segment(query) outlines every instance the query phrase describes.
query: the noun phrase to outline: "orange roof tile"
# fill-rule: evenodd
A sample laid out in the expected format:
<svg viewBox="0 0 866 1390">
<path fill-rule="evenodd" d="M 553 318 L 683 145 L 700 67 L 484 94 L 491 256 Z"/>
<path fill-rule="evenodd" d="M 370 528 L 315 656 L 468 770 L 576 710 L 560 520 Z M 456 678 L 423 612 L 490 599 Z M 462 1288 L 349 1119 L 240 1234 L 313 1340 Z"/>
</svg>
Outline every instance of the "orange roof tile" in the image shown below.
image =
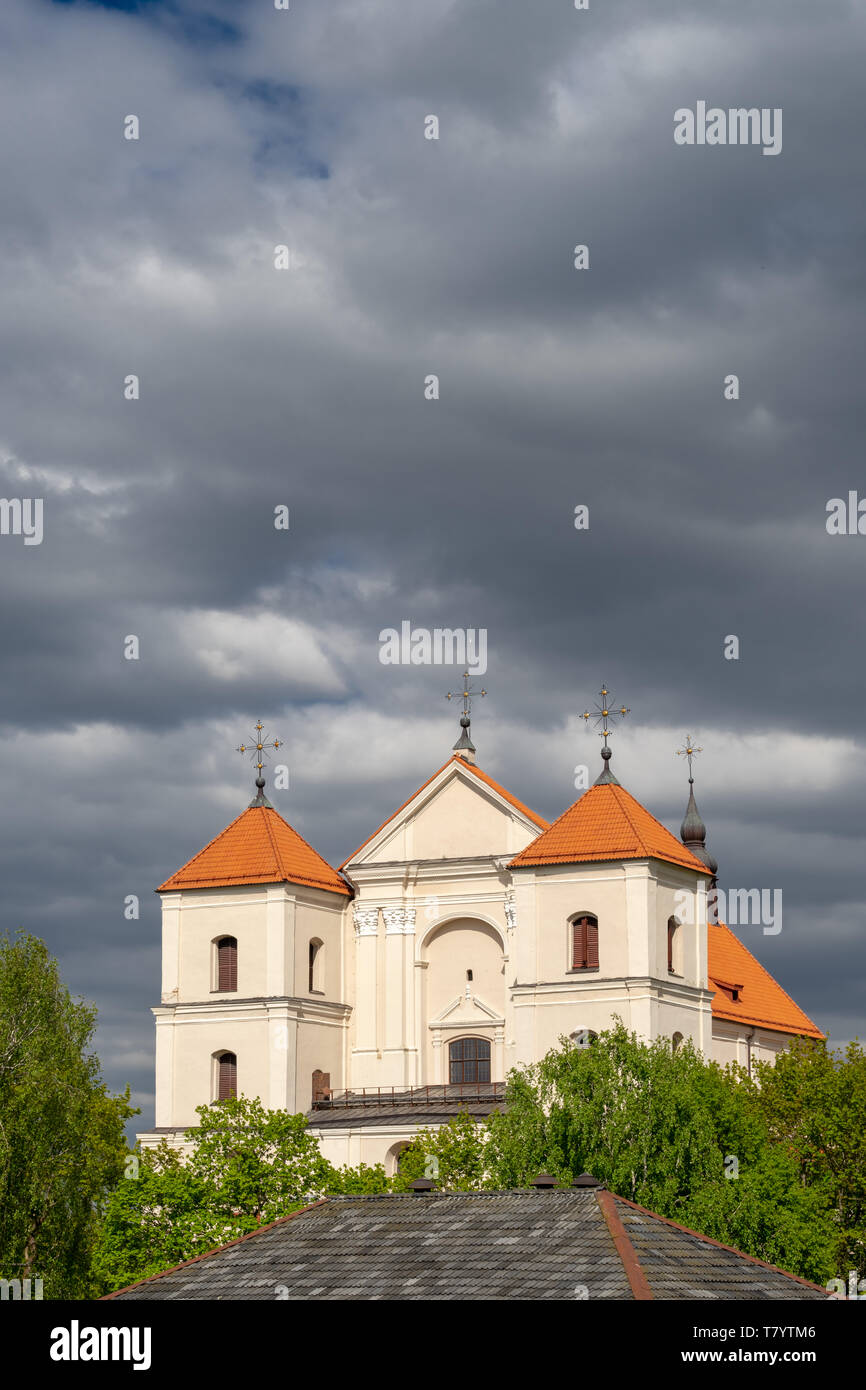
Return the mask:
<svg viewBox="0 0 866 1390">
<path fill-rule="evenodd" d="M 525 805 L 478 767 L 455 754 L 433 774 L 384 821 L 343 863 L 341 868 L 352 862 L 364 847 L 368 844 L 393 820 L 431 783 L 451 764 L 456 762 L 460 764 L 461 768 L 471 773 L 495 791 L 535 824 L 544 829 L 550 824 Z"/>
<path fill-rule="evenodd" d="M 708 929 L 708 971 L 710 987 L 718 989 L 711 1004 L 713 1017 L 782 1032 L 820 1039 L 825 1036 L 751 953 L 727 925 L 711 923 Z M 731 990 L 732 985 L 739 990 L 739 998 L 735 1001 L 718 987 L 725 986 Z"/>
<path fill-rule="evenodd" d="M 250 806 L 176 873 L 162 884 L 157 891 L 289 882 L 347 895 L 352 891 L 340 876 L 271 806 Z"/>
<path fill-rule="evenodd" d="M 708 869 L 627 791 L 617 783 L 610 782 L 593 785 L 548 828 L 513 859 L 509 867 L 514 868 L 553 864 L 569 864 L 590 861 L 654 858 L 696 870 L 708 877 Z"/>
</svg>

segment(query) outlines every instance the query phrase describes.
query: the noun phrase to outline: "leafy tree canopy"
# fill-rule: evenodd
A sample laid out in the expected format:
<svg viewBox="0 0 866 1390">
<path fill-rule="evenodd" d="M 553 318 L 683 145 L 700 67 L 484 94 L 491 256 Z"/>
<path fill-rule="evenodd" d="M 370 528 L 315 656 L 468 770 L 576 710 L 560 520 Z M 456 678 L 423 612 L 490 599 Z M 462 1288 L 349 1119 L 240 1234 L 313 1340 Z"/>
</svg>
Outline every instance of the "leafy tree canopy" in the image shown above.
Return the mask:
<svg viewBox="0 0 866 1390">
<path fill-rule="evenodd" d="M 7 1278 L 42 1278 L 44 1298 L 81 1298 L 90 1292 L 89 1270 L 99 1217 L 108 1193 L 122 1175 L 127 1151 L 123 1132 L 124 1120 L 138 1112 L 129 1106 L 129 1094 L 110 1096 L 101 1079 L 98 1058 L 90 1051 L 97 1010 L 72 998 L 42 940 L 20 933 L 14 940 L 0 936 L 0 1276 Z"/>
</svg>

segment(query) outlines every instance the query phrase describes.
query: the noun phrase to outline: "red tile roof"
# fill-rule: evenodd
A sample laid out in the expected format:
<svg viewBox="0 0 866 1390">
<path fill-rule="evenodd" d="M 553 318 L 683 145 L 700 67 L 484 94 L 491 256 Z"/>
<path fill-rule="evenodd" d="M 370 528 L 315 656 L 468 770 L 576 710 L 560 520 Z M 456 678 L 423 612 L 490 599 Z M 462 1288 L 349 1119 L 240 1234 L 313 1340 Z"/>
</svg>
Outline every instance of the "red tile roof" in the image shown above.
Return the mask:
<svg viewBox="0 0 866 1390">
<path fill-rule="evenodd" d="M 593 785 L 550 826 L 511 861 L 511 868 L 592 861 L 654 858 L 696 870 L 708 878 L 708 869 L 627 791 L 618 784 L 611 782 Z"/>
<path fill-rule="evenodd" d="M 365 846 L 369 843 L 392 821 L 431 783 L 452 763 L 458 763 L 463 770 L 476 777 L 496 792 L 536 825 L 543 829 L 547 827 L 549 823 L 525 805 L 478 767 L 455 754 L 433 774 L 372 833 L 342 864 L 341 868 L 351 863 Z"/>
<path fill-rule="evenodd" d="M 824 1035 L 752 954 L 727 925 L 710 923 L 708 930 L 708 971 L 710 987 L 717 990 L 712 1003 L 712 1017 L 761 1028 L 820 1039 Z M 725 990 L 738 989 L 739 995 L 735 1001 Z"/>
<path fill-rule="evenodd" d="M 348 895 L 352 892 L 340 875 L 271 807 L 253 806 L 247 809 L 175 874 L 163 883 L 157 891 L 288 882 Z"/>
</svg>

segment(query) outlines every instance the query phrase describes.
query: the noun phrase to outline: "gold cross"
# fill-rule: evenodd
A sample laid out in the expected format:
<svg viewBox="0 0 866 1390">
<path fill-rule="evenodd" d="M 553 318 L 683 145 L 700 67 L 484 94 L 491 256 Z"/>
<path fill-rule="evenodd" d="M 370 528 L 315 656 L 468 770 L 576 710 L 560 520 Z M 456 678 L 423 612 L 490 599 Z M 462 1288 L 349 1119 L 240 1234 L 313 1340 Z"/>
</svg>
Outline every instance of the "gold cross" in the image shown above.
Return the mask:
<svg viewBox="0 0 866 1390">
<path fill-rule="evenodd" d="M 702 747 L 693 746 L 691 739 L 691 735 L 687 735 L 685 739 L 685 747 L 681 749 L 676 750 L 678 756 L 683 755 L 687 757 L 689 769 L 689 778 L 690 784 L 693 780 L 692 775 L 692 759 L 694 755 L 703 751 Z"/>
<path fill-rule="evenodd" d="M 483 689 L 479 691 L 473 691 L 469 683 L 470 679 L 470 672 L 463 672 L 463 679 L 464 687 L 462 692 L 447 692 L 446 697 L 449 701 L 453 698 L 458 697 L 462 694 L 463 702 L 463 713 L 466 717 L 470 714 L 471 706 L 471 696 L 474 695 L 486 696 L 487 692 Z"/>
<path fill-rule="evenodd" d="M 251 753 L 258 772 L 258 777 L 262 777 L 263 760 L 268 750 L 272 749 L 276 750 L 282 745 L 282 741 L 275 739 L 267 742 L 263 736 L 263 726 L 260 720 L 255 727 L 255 733 L 251 736 L 253 741 L 247 744 L 242 743 L 236 750 L 243 754 Z"/>
<path fill-rule="evenodd" d="M 609 690 L 603 686 L 600 692 L 601 704 L 596 704 L 596 712 L 585 711 L 581 716 L 587 723 L 587 727 L 591 718 L 597 728 L 601 724 L 600 734 L 604 739 L 603 750 L 608 748 L 607 740 L 612 731 L 609 727 L 609 720 L 625 717 L 631 710 L 623 706 L 617 709 L 612 708 L 612 703 Z"/>
</svg>

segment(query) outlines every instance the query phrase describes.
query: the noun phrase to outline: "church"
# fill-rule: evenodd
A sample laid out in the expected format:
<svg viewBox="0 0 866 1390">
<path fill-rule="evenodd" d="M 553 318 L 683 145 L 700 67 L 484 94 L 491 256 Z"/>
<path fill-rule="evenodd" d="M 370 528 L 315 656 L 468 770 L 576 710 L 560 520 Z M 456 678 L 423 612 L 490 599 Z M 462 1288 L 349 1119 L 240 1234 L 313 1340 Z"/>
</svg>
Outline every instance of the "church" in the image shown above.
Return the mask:
<svg viewBox="0 0 866 1390">
<path fill-rule="evenodd" d="M 382 1162 L 392 1173 L 401 1150 L 419 1129 L 441 1123 L 461 1108 L 480 1117 L 501 1106 L 508 1071 L 538 1061 L 565 1036 L 584 1046 L 617 1017 L 642 1039 L 669 1038 L 674 1049 L 685 1039 L 722 1065 L 771 1059 L 796 1036 L 824 1036 L 713 910 L 716 870 L 694 796 L 689 754 L 689 798 L 679 840 L 624 788 L 611 770 L 610 727 L 618 715 L 604 686 L 594 719 L 603 726 L 602 772 L 574 803 L 550 824 L 479 767 L 470 733 L 470 688 L 466 677 L 459 738 L 448 760 L 335 869 L 286 822 L 265 796 L 265 743 L 260 723 L 255 736 L 256 796 L 236 819 L 158 888 L 162 904 L 162 989 L 156 1019 L 156 1108 L 154 1129 L 138 1135 L 144 1148 L 166 1140 L 181 1148 L 197 1107 L 234 1094 L 259 1097 L 268 1109 L 304 1112 L 325 1156 L 335 1165 Z"/>
</svg>

